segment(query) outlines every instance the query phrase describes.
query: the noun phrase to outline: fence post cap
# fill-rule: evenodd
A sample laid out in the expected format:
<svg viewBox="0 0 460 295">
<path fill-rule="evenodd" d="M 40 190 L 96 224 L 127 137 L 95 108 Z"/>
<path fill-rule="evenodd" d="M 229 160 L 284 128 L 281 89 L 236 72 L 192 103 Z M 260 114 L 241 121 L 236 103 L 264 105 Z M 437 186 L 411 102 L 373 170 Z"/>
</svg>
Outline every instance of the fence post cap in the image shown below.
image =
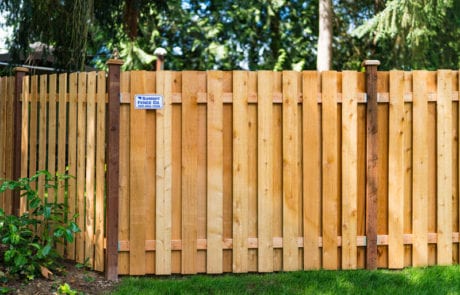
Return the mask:
<svg viewBox="0 0 460 295">
<path fill-rule="evenodd" d="M 378 60 L 365 60 L 362 62 L 362 66 L 378 66 L 380 65 L 380 61 Z"/>
<path fill-rule="evenodd" d="M 110 59 L 105 63 L 108 65 L 123 65 L 124 63 L 124 61 L 120 59 Z"/>
<path fill-rule="evenodd" d="M 167 53 L 166 49 L 162 48 L 163 47 L 159 47 L 155 49 L 154 54 L 155 56 L 159 57 L 163 57 L 167 55 Z"/>
<path fill-rule="evenodd" d="M 14 70 L 14 72 L 29 72 L 29 69 L 24 67 L 15 67 Z"/>
</svg>

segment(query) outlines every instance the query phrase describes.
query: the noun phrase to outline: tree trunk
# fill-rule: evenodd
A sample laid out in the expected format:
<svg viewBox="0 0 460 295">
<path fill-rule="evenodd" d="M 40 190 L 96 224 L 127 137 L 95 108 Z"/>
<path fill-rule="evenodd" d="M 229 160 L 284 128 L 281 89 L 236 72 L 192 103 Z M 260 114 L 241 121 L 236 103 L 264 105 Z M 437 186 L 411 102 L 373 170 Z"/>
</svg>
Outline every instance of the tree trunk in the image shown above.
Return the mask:
<svg viewBox="0 0 460 295">
<path fill-rule="evenodd" d="M 332 5 L 331 0 L 319 0 L 319 35 L 318 39 L 317 70 L 322 71 L 330 70 L 332 61 L 332 16 Z"/>
<path fill-rule="evenodd" d="M 137 0 L 126 0 L 125 5 L 125 12 L 124 16 L 125 28 L 129 38 L 132 41 L 136 39 L 138 34 L 138 21 L 139 13 L 138 4 Z"/>
</svg>

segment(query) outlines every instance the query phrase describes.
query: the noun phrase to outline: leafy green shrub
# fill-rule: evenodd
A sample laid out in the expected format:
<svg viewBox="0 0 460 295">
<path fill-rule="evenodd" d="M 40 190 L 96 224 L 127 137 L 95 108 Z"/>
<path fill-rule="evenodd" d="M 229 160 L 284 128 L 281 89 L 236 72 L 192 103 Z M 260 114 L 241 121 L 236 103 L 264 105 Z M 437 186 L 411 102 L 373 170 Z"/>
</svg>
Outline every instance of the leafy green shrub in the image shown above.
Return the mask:
<svg viewBox="0 0 460 295">
<path fill-rule="evenodd" d="M 74 221 L 76 216 L 66 219 L 68 211 L 66 205 L 49 200 L 47 196 L 39 196 L 38 191 L 32 187 L 33 182 L 37 184 L 39 177 L 45 177 L 45 189 L 56 189 L 60 182 L 70 177 L 66 175 L 53 175 L 46 171 L 40 171 L 35 175 L 29 178 L 21 178 L 17 180 L 5 180 L 0 187 L 0 193 L 10 190 L 19 190 L 23 192 L 21 196 L 26 198 L 28 211 L 19 216 L 5 214 L 4 210 L 0 209 L 0 263 L 5 269 L 8 276 L 17 275 L 31 279 L 44 270 L 54 269 L 58 264 L 59 253 L 55 249 L 56 243 L 73 242 L 74 234 L 80 230 Z"/>
</svg>

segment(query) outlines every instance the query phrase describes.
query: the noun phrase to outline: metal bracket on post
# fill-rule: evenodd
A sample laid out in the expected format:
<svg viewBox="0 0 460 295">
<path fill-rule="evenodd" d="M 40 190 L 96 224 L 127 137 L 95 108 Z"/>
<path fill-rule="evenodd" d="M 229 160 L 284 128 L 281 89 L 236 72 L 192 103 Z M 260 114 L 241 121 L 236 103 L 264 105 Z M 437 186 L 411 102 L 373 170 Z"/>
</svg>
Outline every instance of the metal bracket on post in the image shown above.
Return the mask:
<svg viewBox="0 0 460 295">
<path fill-rule="evenodd" d="M 378 255 L 377 248 L 377 235 L 378 177 L 378 120 L 377 97 L 377 68 L 380 63 L 378 60 L 367 60 L 362 63 L 366 70 L 366 92 L 367 100 L 366 123 L 367 128 L 366 133 L 366 196 L 366 238 L 367 242 L 366 251 L 366 268 L 370 270 L 377 270 L 377 259 Z"/>
</svg>

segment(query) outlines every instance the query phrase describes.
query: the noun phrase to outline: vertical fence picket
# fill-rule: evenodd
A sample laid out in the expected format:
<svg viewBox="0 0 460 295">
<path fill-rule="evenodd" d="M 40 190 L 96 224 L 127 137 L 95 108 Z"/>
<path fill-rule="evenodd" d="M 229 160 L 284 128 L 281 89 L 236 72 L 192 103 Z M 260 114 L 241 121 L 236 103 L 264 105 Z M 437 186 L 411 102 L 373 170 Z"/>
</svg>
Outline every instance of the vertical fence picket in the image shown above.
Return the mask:
<svg viewBox="0 0 460 295">
<path fill-rule="evenodd" d="M 412 217 L 413 213 L 412 204 L 413 195 L 412 182 L 413 158 L 412 150 L 413 150 L 412 132 L 413 120 L 413 113 L 412 108 L 413 106 L 411 102 L 404 102 L 404 120 L 403 129 L 404 137 L 403 135 L 404 167 L 404 181 L 403 185 L 404 197 L 404 201 L 403 205 L 404 209 L 402 212 L 403 218 L 403 234 L 412 234 L 413 227 L 412 226 Z M 401 241 L 404 250 L 403 267 L 412 266 L 412 247 Z M 412 93 L 412 72 L 404 72 L 403 76 L 404 78 L 404 93 Z"/>
<path fill-rule="evenodd" d="M 47 132 L 47 105 L 48 83 L 48 76 L 42 74 L 39 78 L 39 113 L 38 144 L 39 142 L 38 151 L 38 169 L 39 171 L 47 169 L 46 162 L 47 152 L 47 148 L 46 146 L 47 140 L 46 136 Z M 37 184 L 38 185 L 37 189 L 39 196 L 44 197 L 45 191 L 44 185 L 45 181 L 44 177 L 40 177 Z"/>
<path fill-rule="evenodd" d="M 257 234 L 258 226 L 257 219 L 258 213 L 258 145 L 258 103 L 252 103 L 248 105 L 248 134 L 249 138 L 248 145 L 248 169 L 249 173 L 248 178 L 248 212 L 249 216 L 253 216 L 255 218 L 249 218 L 248 223 L 248 237 L 255 238 L 259 235 Z M 254 272 L 258 270 L 258 250 L 254 248 L 248 250 L 248 271 L 252 271 Z M 256 72 L 250 72 L 248 75 L 248 93 L 257 93 L 258 81 L 258 76 Z"/>
<path fill-rule="evenodd" d="M 5 180 L 6 174 L 5 166 L 6 156 L 6 133 L 7 129 L 6 118 L 6 104 L 7 86 L 6 82 L 8 77 L 0 77 L 0 132 L 0 178 Z M 0 194 L 0 208 L 6 209 L 5 204 L 5 198 L 6 198 L 5 194 Z"/>
<path fill-rule="evenodd" d="M 437 160 L 437 137 L 436 139 L 437 129 L 436 119 L 437 113 L 437 101 L 428 102 L 427 135 L 429 144 L 428 149 L 428 223 L 428 233 L 436 233 L 437 231 L 437 172 L 436 164 Z M 437 72 L 427 72 L 427 79 L 425 82 L 427 87 L 427 92 L 437 92 Z M 436 265 L 436 252 L 437 245 L 433 243 L 428 243 L 428 265 Z"/>
<path fill-rule="evenodd" d="M 76 162 L 77 169 L 76 173 L 77 177 L 77 196 L 75 213 L 78 214 L 77 219 L 77 223 L 82 231 L 76 234 L 76 261 L 79 263 L 84 263 L 87 258 L 85 251 L 85 229 L 86 231 L 85 222 L 85 181 L 86 163 L 85 159 L 86 151 L 86 134 L 87 104 L 87 73 L 78 73 L 77 114 L 77 136 L 76 140 L 77 144 L 77 164 Z"/>
<path fill-rule="evenodd" d="M 85 215 L 85 257 L 88 261 L 88 264 L 94 267 L 94 200 L 95 178 L 95 153 L 96 131 L 96 106 L 95 102 L 96 88 L 96 72 L 89 72 L 87 75 L 87 96 L 86 119 L 86 147 L 85 194 L 85 205 L 84 209 Z"/>
<path fill-rule="evenodd" d="M 437 78 L 437 171 L 437 265 L 448 265 L 452 263 L 452 143 L 451 139 L 452 131 L 452 72 L 448 70 L 439 70 Z"/>
<path fill-rule="evenodd" d="M 322 206 L 323 240 L 323 267 L 326 269 L 337 269 L 338 265 L 337 234 L 338 194 L 338 159 L 337 118 L 337 72 L 322 72 L 321 78 L 322 82 L 322 125 L 323 129 L 322 152 Z"/>
<path fill-rule="evenodd" d="M 55 175 L 56 171 L 56 138 L 57 126 L 56 122 L 57 118 L 56 115 L 57 107 L 56 103 L 57 97 L 57 74 L 49 75 L 49 80 L 48 103 L 48 129 L 47 144 L 48 148 L 47 153 L 47 169 L 51 175 Z M 56 191 L 53 189 L 48 189 L 48 198 L 53 201 L 57 200 L 56 197 Z"/>
<path fill-rule="evenodd" d="M 232 173 L 233 157 L 233 135 L 232 128 L 234 119 L 232 113 L 233 106 L 229 103 L 224 103 L 223 108 L 223 185 L 222 189 L 223 193 L 223 212 L 222 216 L 223 218 L 222 242 L 232 240 L 232 225 L 233 227 L 232 214 L 233 191 L 232 187 L 233 177 Z M 223 272 L 232 272 L 232 249 L 223 249 L 223 266 L 222 268 Z M 228 93 L 232 91 L 233 76 L 231 72 L 225 71 L 223 74 L 222 89 L 223 93 Z"/>
<path fill-rule="evenodd" d="M 145 204 L 145 181 L 147 181 L 144 176 L 145 170 L 145 160 L 146 152 L 145 148 L 146 134 L 146 110 L 138 110 L 134 108 L 134 95 L 144 93 L 145 82 L 144 72 L 134 70 L 131 74 L 130 86 L 131 90 L 130 124 L 130 213 L 129 224 L 130 228 L 129 237 L 130 244 L 129 263 L 129 272 L 133 275 L 144 275 L 146 262 L 145 259 L 145 225 L 144 221 L 146 211 Z"/>
<path fill-rule="evenodd" d="M 77 105 L 78 73 L 73 73 L 69 75 L 69 95 L 68 118 L 68 142 L 67 159 L 68 173 L 73 177 L 68 180 L 67 202 L 69 211 L 68 216 L 72 219 L 76 213 L 77 189 L 77 125 L 78 127 L 77 118 Z M 66 258 L 74 260 L 76 256 L 75 239 L 74 242 L 67 244 L 66 251 Z"/>
<path fill-rule="evenodd" d="M 59 77 L 58 93 L 57 98 L 58 105 L 57 128 L 57 173 L 63 175 L 66 171 L 66 154 L 66 147 L 67 139 L 66 141 L 67 127 L 67 104 L 66 100 L 67 92 L 67 74 L 60 74 Z M 59 183 L 57 190 L 57 197 L 56 199 L 58 203 L 65 203 L 65 186 L 63 183 Z M 57 244 L 57 250 L 60 255 L 64 255 L 64 244 Z"/>
<path fill-rule="evenodd" d="M 155 216 L 156 208 L 156 180 L 155 176 L 156 170 L 156 145 L 155 147 L 156 139 L 156 112 L 152 110 L 147 110 L 145 116 L 145 173 L 143 177 L 146 179 L 145 184 L 145 220 L 144 218 L 145 226 L 145 240 L 155 240 L 156 222 Z M 145 81 L 143 93 L 156 93 L 156 72 L 151 71 L 149 72 L 144 72 L 144 77 Z M 151 274 L 155 273 L 155 264 L 156 255 L 154 251 L 147 251 L 145 254 L 145 270 L 146 274 Z"/>
<path fill-rule="evenodd" d="M 119 153 L 119 213 L 118 211 L 119 218 L 118 235 L 119 241 L 129 241 L 130 229 L 130 202 L 129 198 L 130 194 L 130 126 L 130 104 L 121 104 L 120 109 Z M 129 253 L 125 252 L 118 252 L 118 274 L 129 274 Z M 131 72 L 122 72 L 120 75 L 120 92 L 124 95 L 131 97 L 130 88 Z"/>
<path fill-rule="evenodd" d="M 6 122 L 5 155 L 5 179 L 13 179 L 13 158 L 14 148 L 13 144 L 14 128 L 14 93 L 15 77 L 9 77 L 5 80 L 7 81 L 6 94 Z M 13 196 L 12 191 L 7 190 L 4 194 L 4 203 L 5 213 L 10 214 L 14 214 L 13 205 Z"/>
<path fill-rule="evenodd" d="M 282 97 L 276 99 L 274 94 L 271 99 L 272 103 L 272 119 L 270 124 L 272 141 L 272 191 L 271 204 L 272 208 L 271 217 L 271 229 L 272 227 L 271 237 L 273 237 L 273 272 L 282 271 L 283 267 L 283 247 L 275 247 L 275 243 L 278 244 L 282 241 L 283 233 L 283 155 L 283 110 Z M 273 94 L 276 93 L 282 94 L 283 90 L 283 72 L 274 72 L 272 77 L 273 81 Z"/>
<path fill-rule="evenodd" d="M 22 100 L 22 114 L 21 141 L 21 166 L 20 177 L 22 178 L 27 177 L 28 169 L 28 165 L 29 137 L 29 118 L 30 86 L 30 82 L 27 76 L 22 80 Z M 20 198 L 20 209 L 19 213 L 22 214 L 28 210 L 27 205 L 25 198 Z"/>
<path fill-rule="evenodd" d="M 248 72 L 238 71 L 233 73 L 233 119 L 233 213 L 233 272 L 242 273 L 248 272 L 248 246 L 249 192 L 249 160 L 248 156 L 249 150 L 248 109 Z"/>
<path fill-rule="evenodd" d="M 106 81 L 105 72 L 102 71 L 97 73 L 96 109 L 96 163 L 95 161 L 96 169 L 95 208 L 95 228 L 94 232 L 95 238 L 95 252 L 94 269 L 98 271 L 104 271 L 104 266 L 104 207 L 105 176 L 105 165 L 106 161 L 105 156 L 106 134 L 106 104 L 105 100 L 106 96 Z"/>
<path fill-rule="evenodd" d="M 207 103 L 207 163 L 207 260 L 206 273 L 222 273 L 223 269 L 223 251 L 222 247 L 223 237 L 223 112 L 222 89 L 223 72 L 219 71 L 211 71 L 207 73 L 207 88 L 208 92 Z"/>
<path fill-rule="evenodd" d="M 428 129 L 428 107 L 426 85 L 427 73 L 424 71 L 415 71 L 413 74 L 413 87 L 414 91 L 413 100 L 413 111 L 414 115 L 413 128 L 413 178 L 412 182 L 413 192 L 413 233 L 414 237 L 413 242 L 413 266 L 418 267 L 428 265 L 428 240 L 427 236 L 428 228 L 428 135 L 427 137 Z"/>
<path fill-rule="evenodd" d="M 303 116 L 303 124 L 302 128 L 303 132 L 303 216 L 304 257 L 304 269 L 319 269 L 321 265 L 319 238 L 321 235 L 321 119 L 320 108 L 318 104 L 319 84 L 319 72 L 310 71 L 308 72 L 303 72 L 303 104 L 302 108 Z"/>
<path fill-rule="evenodd" d="M 356 96 L 357 92 L 357 73 L 348 71 L 343 72 L 342 95 L 342 189 L 342 265 L 342 269 L 356 269 L 357 265 L 357 219 L 358 171 L 357 163 L 358 159 L 358 153 L 357 149 L 358 143 L 358 112 Z"/>
<path fill-rule="evenodd" d="M 262 71 L 258 73 L 258 111 L 257 115 L 258 121 L 258 170 L 258 224 L 258 272 L 273 272 L 273 240 L 272 231 L 273 191 L 273 137 L 271 132 L 271 128 L 273 112 L 273 72 Z"/>
<path fill-rule="evenodd" d="M 171 197 L 172 187 L 172 119 L 172 105 L 171 101 L 172 83 L 172 72 L 160 71 L 156 73 L 156 82 L 157 92 L 164 96 L 164 108 L 161 110 L 157 110 L 156 119 L 156 149 L 157 153 L 156 158 L 156 249 L 156 264 L 155 268 L 156 274 L 163 275 L 171 274 L 171 237 L 172 215 L 172 201 Z"/>
<path fill-rule="evenodd" d="M 171 168 L 172 182 L 171 193 L 172 205 L 171 240 L 182 240 L 182 104 L 175 104 L 171 106 L 171 116 L 172 120 L 171 127 L 172 131 L 171 146 L 172 144 L 171 156 L 174 161 L 171 161 Z M 182 273 L 182 253 L 181 248 L 171 252 L 171 273 Z M 182 72 L 172 72 L 171 83 L 172 83 L 171 90 L 173 92 L 182 92 Z"/>
<path fill-rule="evenodd" d="M 298 101 L 300 85 L 300 77 L 298 73 L 289 71 L 290 72 L 283 72 L 283 115 L 282 113 L 283 127 L 282 131 L 283 137 L 282 151 L 283 163 L 283 202 L 282 206 L 283 210 L 283 271 L 292 271 L 298 269 L 298 251 L 297 238 L 299 237 L 298 226 L 298 222 L 299 210 L 298 206 L 300 195 L 299 187 L 300 177 L 298 174 L 298 168 L 300 164 L 300 159 L 298 159 L 298 125 Z"/>
<path fill-rule="evenodd" d="M 197 95 L 200 90 L 203 91 L 200 86 L 198 75 L 203 75 L 197 72 L 188 71 L 182 73 L 182 215 L 182 235 L 181 272 L 184 274 L 191 274 L 196 273 L 197 251 L 197 198 L 198 190 L 197 185 L 198 155 L 197 136 L 198 138 L 198 114 Z"/>
<path fill-rule="evenodd" d="M 404 150 L 404 87 L 403 72 L 399 71 L 390 71 L 390 101 L 389 124 L 389 164 L 388 211 L 388 233 L 389 237 L 388 246 L 389 268 L 403 268 L 404 264 L 403 226 L 404 216 L 404 177 L 405 179 Z"/>
</svg>

